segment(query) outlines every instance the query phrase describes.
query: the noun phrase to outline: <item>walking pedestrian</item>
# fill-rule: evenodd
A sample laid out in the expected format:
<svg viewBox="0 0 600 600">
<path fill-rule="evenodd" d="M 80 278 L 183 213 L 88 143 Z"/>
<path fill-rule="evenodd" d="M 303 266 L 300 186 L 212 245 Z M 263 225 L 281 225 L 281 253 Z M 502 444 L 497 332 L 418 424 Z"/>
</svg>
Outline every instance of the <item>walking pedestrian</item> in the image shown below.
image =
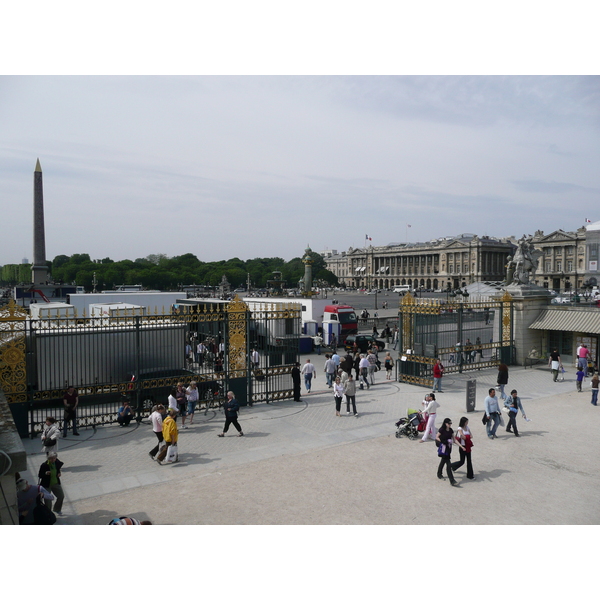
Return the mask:
<svg viewBox="0 0 600 600">
<path fill-rule="evenodd" d="M 227 394 L 227 401 L 224 405 L 225 415 L 226 419 L 223 431 L 222 433 L 218 434 L 218 437 L 223 437 L 228 430 L 231 423 L 238 432 L 238 437 L 242 437 L 244 435 L 238 421 L 238 417 L 239 405 L 233 392 L 229 391 Z"/>
<path fill-rule="evenodd" d="M 397 350 L 397 348 L 399 337 L 399 330 L 397 325 L 394 326 L 393 335 L 393 350 Z"/>
<path fill-rule="evenodd" d="M 77 427 L 77 409 L 79 401 L 79 397 L 77 391 L 73 386 L 69 386 L 63 397 L 64 411 L 63 437 L 67 437 L 68 423 L 71 422 L 72 426 L 73 435 L 78 436 Z"/>
<path fill-rule="evenodd" d="M 500 363 L 498 368 L 497 383 L 499 387 L 500 395 L 500 400 L 505 400 L 507 397 L 504 391 L 504 387 L 508 382 L 508 368 L 506 364 Z"/>
<path fill-rule="evenodd" d="M 174 415 L 175 420 L 178 413 L 178 405 L 176 397 L 175 397 L 177 389 L 176 387 L 173 387 L 170 394 L 168 398 L 168 410 L 169 410 L 173 409 L 174 413 L 175 417 Z"/>
<path fill-rule="evenodd" d="M 155 447 L 149 452 L 149 456 L 154 460 L 157 454 L 164 443 L 163 430 L 163 420 L 165 413 L 165 407 L 161 404 L 154 406 L 150 417 L 153 431 L 158 441 Z"/>
<path fill-rule="evenodd" d="M 453 472 L 455 471 L 463 465 L 466 460 L 467 466 L 467 479 L 475 479 L 473 472 L 471 453 L 471 449 L 473 445 L 473 437 L 468 425 L 468 418 L 463 416 L 460 420 L 458 429 L 455 436 L 455 440 L 459 446 L 459 450 L 460 460 L 450 464 Z"/>
<path fill-rule="evenodd" d="M 332 358 L 331 358 L 329 354 L 325 354 L 326 361 L 324 367 L 324 371 L 326 376 L 326 380 L 327 386 L 331 389 L 333 386 L 333 378 L 336 372 L 336 365 Z"/>
<path fill-rule="evenodd" d="M 550 366 L 553 377 L 553 381 L 556 382 L 558 377 L 559 371 L 562 367 L 562 363 L 560 355 L 555 347 L 550 355 L 548 366 Z"/>
<path fill-rule="evenodd" d="M 176 451 L 174 455 L 170 448 L 173 446 L 177 447 L 178 437 L 178 430 L 175 419 L 177 413 L 177 409 L 169 408 L 167 417 L 164 420 L 162 424 L 162 432 L 165 444 L 156 457 L 156 461 L 161 465 L 172 463 L 178 461 L 178 452 Z"/>
<path fill-rule="evenodd" d="M 378 366 L 377 363 L 377 355 L 373 350 L 369 350 L 367 354 L 368 368 L 368 373 L 371 385 L 375 384 L 374 374 L 376 371 Z"/>
<path fill-rule="evenodd" d="M 300 363 L 295 362 L 291 372 L 292 381 L 293 385 L 293 396 L 295 402 L 301 402 L 300 398 L 301 392 L 301 380 Z"/>
<path fill-rule="evenodd" d="M 182 430 L 188 428 L 185 424 L 186 416 L 187 413 L 186 408 L 187 403 L 186 390 L 182 382 L 178 382 L 176 388 L 175 397 L 177 402 L 177 406 L 178 414 L 182 417 L 181 426 Z"/>
<path fill-rule="evenodd" d="M 50 452 L 47 457 L 46 461 L 40 465 L 38 476 L 40 485 L 55 496 L 56 500 L 53 507 L 53 501 L 49 499 L 45 498 L 45 503 L 47 507 L 58 515 L 62 515 L 62 507 L 64 499 L 64 494 L 61 483 L 61 469 L 64 463 L 58 460 L 56 452 Z"/>
<path fill-rule="evenodd" d="M 251 360 L 253 369 L 258 369 L 260 365 L 260 356 L 255 347 L 252 351 L 251 356 Z"/>
<path fill-rule="evenodd" d="M 393 360 L 391 356 L 390 352 L 387 352 L 384 360 L 384 364 L 386 372 L 386 380 L 391 380 L 391 376 L 393 368 Z"/>
<path fill-rule="evenodd" d="M 363 354 L 361 354 L 360 357 L 359 367 L 360 377 L 359 381 L 360 385 L 360 389 L 364 389 L 363 384 L 367 386 L 367 389 L 369 389 L 370 385 L 367 378 L 368 377 L 369 363 L 367 357 Z"/>
<path fill-rule="evenodd" d="M 521 411 L 523 418 L 527 418 L 520 399 L 517 394 L 517 390 L 513 389 L 511 392 L 511 396 L 506 398 L 503 405 L 509 410 L 508 414 L 509 422 L 505 430 L 510 433 L 513 432 L 516 437 L 519 437 L 516 421 L 516 417 L 519 410 Z"/>
<path fill-rule="evenodd" d="M 197 388 L 197 381 L 191 381 L 189 387 L 185 390 L 187 401 L 187 412 L 190 417 L 189 424 L 192 425 L 196 406 L 199 400 L 199 392 Z"/>
<path fill-rule="evenodd" d="M 350 404 L 352 404 L 353 413 L 355 417 L 359 417 L 356 408 L 356 385 L 351 373 L 344 385 L 343 391 L 346 397 L 346 402 L 347 414 L 350 415 Z"/>
<path fill-rule="evenodd" d="M 586 344 L 582 344 L 577 350 L 578 362 L 578 366 L 582 367 L 583 372 L 585 377 L 589 376 L 588 375 L 588 357 L 590 353 L 589 349 L 588 349 Z"/>
<path fill-rule="evenodd" d="M 430 393 L 428 402 L 424 412 L 426 413 L 427 422 L 422 439 L 421 438 L 420 443 L 427 441 L 429 438 L 429 436 L 436 437 L 435 419 L 436 421 L 437 409 L 441 406 L 437 402 L 434 393 Z"/>
<path fill-rule="evenodd" d="M 446 467 L 446 472 L 449 480 L 452 486 L 458 485 L 454 478 L 450 460 L 451 456 L 453 436 L 453 431 L 451 427 L 452 423 L 451 418 L 445 418 L 441 427 L 438 431 L 436 437 L 436 442 L 438 442 L 438 455 L 440 458 L 437 474 L 438 479 L 444 479 L 443 474 L 443 468 Z"/>
<path fill-rule="evenodd" d="M 60 430 L 55 418 L 50 416 L 46 419 L 44 428 L 41 437 L 43 451 L 48 455 L 49 453 L 58 451 L 58 440 L 60 436 Z"/>
<path fill-rule="evenodd" d="M 315 378 L 316 380 L 316 370 L 314 366 L 310 361 L 310 359 L 307 359 L 305 364 L 302 368 L 301 372 L 304 377 L 305 386 L 308 393 L 310 393 L 311 389 L 312 379 Z"/>
<path fill-rule="evenodd" d="M 582 384 L 585 374 L 583 368 L 580 366 L 578 366 L 576 376 L 576 388 L 578 392 L 582 392 Z"/>
<path fill-rule="evenodd" d="M 598 373 L 595 373 L 592 378 L 591 381 L 592 394 L 591 403 L 592 405 L 597 406 L 598 395 L 599 383 L 599 377 Z"/>
<path fill-rule="evenodd" d="M 336 416 L 340 417 L 341 404 L 344 393 L 344 386 L 341 382 L 341 378 L 339 376 L 335 378 L 334 387 L 334 398 L 335 404 Z"/>
<path fill-rule="evenodd" d="M 433 392 L 438 392 L 443 393 L 442 389 L 442 385 L 441 383 L 443 375 L 444 367 L 440 359 L 438 358 L 433 368 Z"/>
<path fill-rule="evenodd" d="M 496 438 L 496 431 L 500 424 L 500 410 L 495 388 L 490 388 L 488 394 L 484 402 L 486 417 L 486 428 L 487 434 L 490 439 Z M 491 425 L 492 421 L 494 425 Z"/>
<path fill-rule="evenodd" d="M 316 349 L 318 355 L 321 355 L 321 348 L 323 341 L 323 337 L 319 334 L 313 338 L 313 340 L 315 349 Z"/>
</svg>

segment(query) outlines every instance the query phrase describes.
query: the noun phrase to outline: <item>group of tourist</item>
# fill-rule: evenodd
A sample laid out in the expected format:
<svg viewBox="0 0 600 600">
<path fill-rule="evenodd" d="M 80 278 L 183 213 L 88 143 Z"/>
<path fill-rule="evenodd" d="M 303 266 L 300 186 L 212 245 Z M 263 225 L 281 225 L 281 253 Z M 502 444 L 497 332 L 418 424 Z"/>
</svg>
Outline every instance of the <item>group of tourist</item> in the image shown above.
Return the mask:
<svg viewBox="0 0 600 600">
<path fill-rule="evenodd" d="M 453 473 L 467 462 L 467 479 L 475 479 L 472 463 L 471 452 L 473 445 L 473 435 L 468 425 L 469 421 L 465 415 L 461 418 L 456 433 L 452 428 L 452 422 L 451 418 L 445 418 L 440 428 L 436 429 L 435 424 L 438 410 L 440 406 L 433 392 L 426 395 L 423 401 L 421 411 L 424 425 L 421 443 L 435 437 L 438 455 L 440 459 L 437 473 L 438 479 L 444 479 L 443 473 L 444 467 L 451 485 L 457 485 Z M 505 431 L 519 437 L 516 417 L 520 411 L 525 420 L 528 420 L 521 400 L 516 389 L 512 390 L 510 396 L 504 395 L 504 386 L 508 382 L 507 367 L 501 363 L 499 371 L 498 379 L 505 382 L 498 385 L 503 403 L 502 410 L 494 387 L 490 388 L 484 402 L 485 415 L 482 420 L 486 427 L 486 433 L 490 439 L 497 439 L 496 431 L 499 427 L 504 426 L 502 412 L 506 413 L 508 420 Z M 451 463 L 451 455 L 454 443 L 459 447 L 460 460 Z"/>
</svg>

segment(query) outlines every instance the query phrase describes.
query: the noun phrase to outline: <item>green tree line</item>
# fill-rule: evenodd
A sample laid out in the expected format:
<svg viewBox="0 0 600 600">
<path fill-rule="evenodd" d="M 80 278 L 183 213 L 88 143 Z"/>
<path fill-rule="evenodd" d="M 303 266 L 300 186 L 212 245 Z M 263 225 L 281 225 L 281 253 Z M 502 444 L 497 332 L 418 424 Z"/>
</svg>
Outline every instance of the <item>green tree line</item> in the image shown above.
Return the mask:
<svg viewBox="0 0 600 600">
<path fill-rule="evenodd" d="M 92 290 L 94 274 L 98 291 L 114 289 L 120 285 L 141 285 L 146 289 L 173 290 L 183 285 L 193 285 L 218 286 L 224 274 L 234 288 L 245 286 L 249 273 L 252 288 L 269 288 L 267 281 L 273 279 L 273 271 L 280 271 L 286 288 L 295 288 L 304 274 L 304 265 L 300 256 L 287 262 L 281 258 L 256 258 L 244 261 L 238 258 L 213 262 L 202 262 L 194 254 L 189 253 L 169 258 L 161 253 L 133 260 L 114 261 L 109 258 L 93 259 L 87 254 L 60 255 L 48 262 L 50 277 L 53 282 L 84 286 L 87 292 Z M 3 265 L 0 271 L 0 283 L 7 285 L 27 284 L 31 282 L 31 265 L 27 264 Z M 323 285 L 338 285 L 337 277 L 327 269 L 324 259 L 318 254 L 313 252 L 313 282 Z"/>
</svg>

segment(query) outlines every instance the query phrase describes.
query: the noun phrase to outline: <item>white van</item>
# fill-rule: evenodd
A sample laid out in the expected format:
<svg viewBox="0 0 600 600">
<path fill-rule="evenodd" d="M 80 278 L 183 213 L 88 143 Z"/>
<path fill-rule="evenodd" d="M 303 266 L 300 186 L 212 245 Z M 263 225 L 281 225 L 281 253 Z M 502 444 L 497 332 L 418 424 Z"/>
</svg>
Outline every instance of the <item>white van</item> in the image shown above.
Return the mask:
<svg viewBox="0 0 600 600">
<path fill-rule="evenodd" d="M 399 285 L 401 286 L 396 286 L 393 290 L 394 293 L 399 293 L 400 295 L 404 295 L 409 292 L 413 292 L 413 289 L 408 285 Z"/>
</svg>

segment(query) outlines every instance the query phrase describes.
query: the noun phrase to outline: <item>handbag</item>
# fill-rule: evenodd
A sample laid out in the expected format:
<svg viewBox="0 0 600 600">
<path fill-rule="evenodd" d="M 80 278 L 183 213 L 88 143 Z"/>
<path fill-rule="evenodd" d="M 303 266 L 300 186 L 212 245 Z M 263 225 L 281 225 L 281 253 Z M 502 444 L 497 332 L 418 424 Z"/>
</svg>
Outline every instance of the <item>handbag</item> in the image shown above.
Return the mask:
<svg viewBox="0 0 600 600">
<path fill-rule="evenodd" d="M 449 456 L 449 453 L 447 451 L 447 445 L 442 443 L 440 443 L 440 445 L 438 448 L 437 452 L 439 457 L 445 457 Z"/>
<path fill-rule="evenodd" d="M 176 444 L 173 444 L 168 447 L 166 457 L 165 456 L 164 462 L 170 463 L 173 462 L 177 462 L 178 460 L 178 449 Z"/>
<path fill-rule="evenodd" d="M 510 408 L 506 406 L 502 406 L 502 412 L 507 413 L 511 412 L 510 411 Z"/>
<path fill-rule="evenodd" d="M 43 442 L 44 447 L 51 447 L 56 445 L 56 439 L 46 438 Z"/>
</svg>

